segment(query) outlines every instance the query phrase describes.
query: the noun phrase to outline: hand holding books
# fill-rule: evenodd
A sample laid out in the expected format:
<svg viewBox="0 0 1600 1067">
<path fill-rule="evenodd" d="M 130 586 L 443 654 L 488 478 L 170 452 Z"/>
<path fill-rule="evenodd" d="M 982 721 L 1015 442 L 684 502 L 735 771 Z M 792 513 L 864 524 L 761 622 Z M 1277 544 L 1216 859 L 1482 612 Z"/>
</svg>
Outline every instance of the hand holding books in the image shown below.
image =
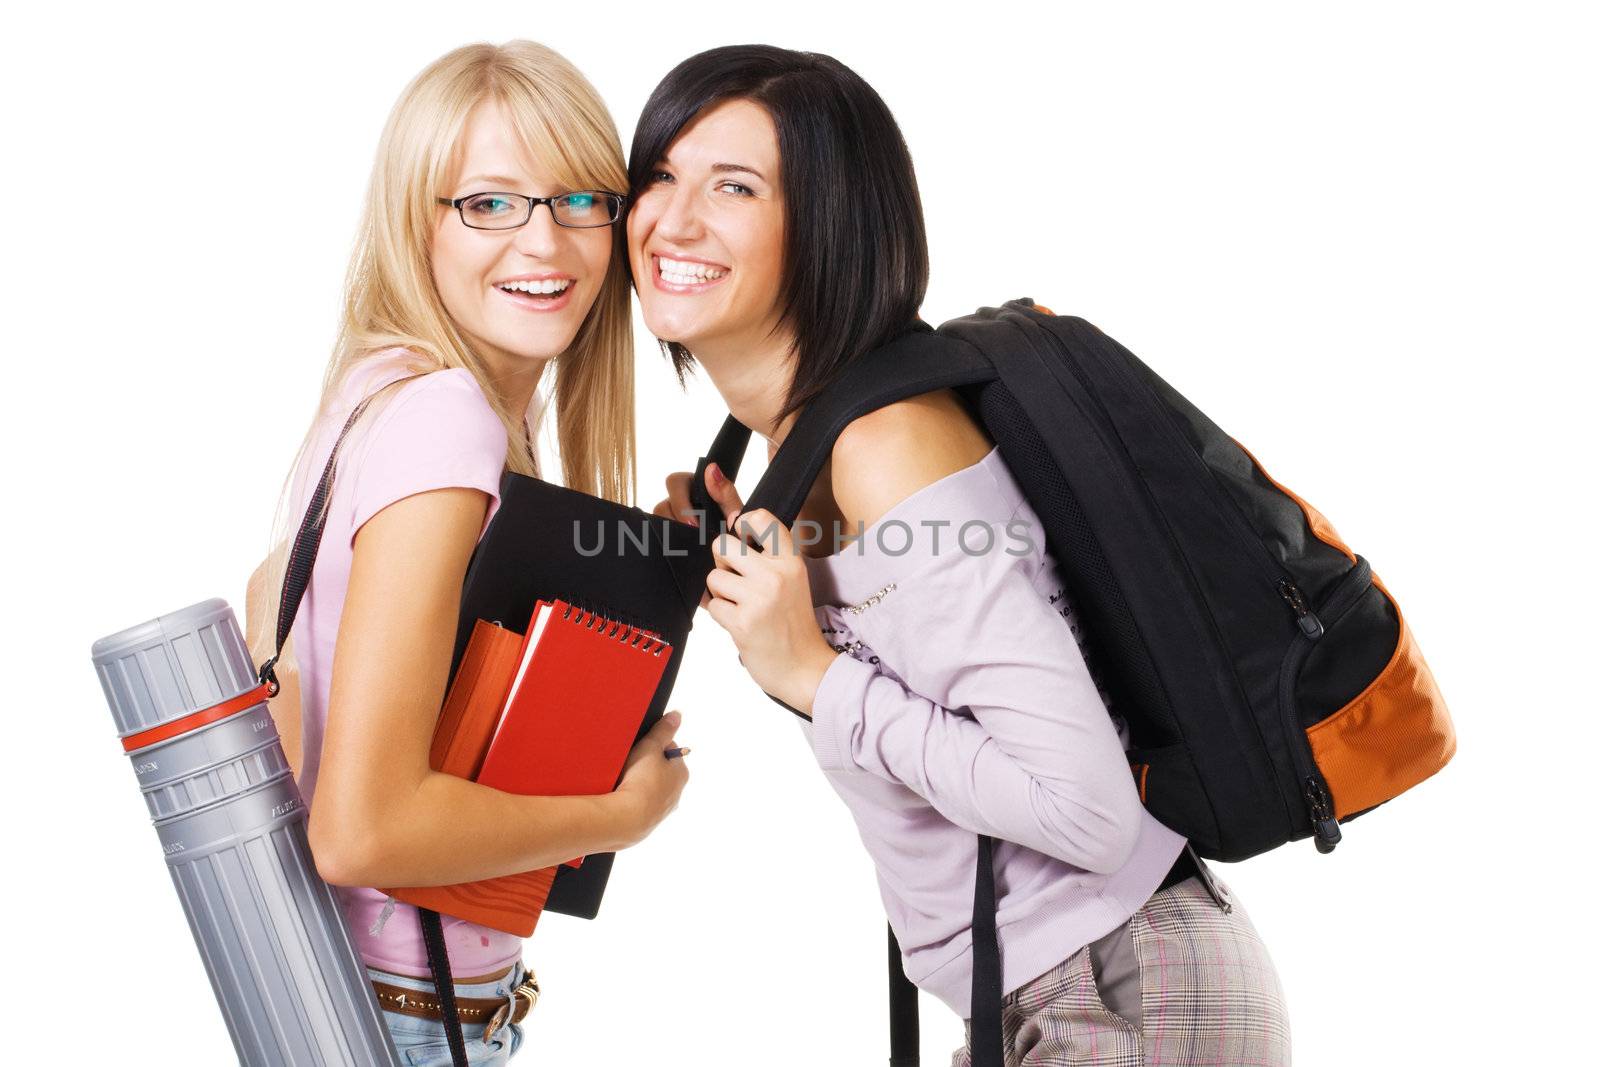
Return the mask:
<svg viewBox="0 0 1600 1067">
<path fill-rule="evenodd" d="M 622 779 L 615 792 L 617 799 L 626 801 L 628 837 L 623 846 L 630 846 L 639 842 L 675 809 L 689 775 L 684 759 L 667 757 L 668 750 L 676 748 L 674 734 L 681 721 L 681 712 L 671 710 L 633 747 L 626 762 Z"/>
<path fill-rule="evenodd" d="M 688 774 L 681 760 L 667 758 L 681 714 L 669 712 L 640 736 L 641 725 L 673 649 L 655 632 L 623 624 L 557 599 L 536 603 L 523 635 L 481 618 L 474 626 L 436 727 L 430 761 L 435 770 L 522 795 L 586 797 L 618 849 L 637 843 L 674 809 Z M 527 937 L 544 909 L 560 869 L 550 867 L 455 885 L 393 888 L 395 899 Z M 564 866 L 578 869 L 585 857 L 570 859 Z"/>
</svg>

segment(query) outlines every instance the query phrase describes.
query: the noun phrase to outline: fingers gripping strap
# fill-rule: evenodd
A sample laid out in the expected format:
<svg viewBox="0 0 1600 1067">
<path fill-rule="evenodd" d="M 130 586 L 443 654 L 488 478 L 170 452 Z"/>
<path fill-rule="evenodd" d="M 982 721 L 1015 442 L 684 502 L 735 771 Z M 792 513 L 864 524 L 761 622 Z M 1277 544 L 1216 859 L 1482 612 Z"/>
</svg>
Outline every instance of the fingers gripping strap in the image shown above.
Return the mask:
<svg viewBox="0 0 1600 1067">
<path fill-rule="evenodd" d="M 700 457 L 691 483 L 689 495 L 691 506 L 705 516 L 706 525 L 722 529 L 724 520 L 720 507 L 711 497 L 705 486 L 705 472 L 709 464 L 716 463 L 724 476 L 730 481 L 736 478 L 750 439 L 751 431 L 730 414 L 724 422 L 706 455 Z"/>
</svg>

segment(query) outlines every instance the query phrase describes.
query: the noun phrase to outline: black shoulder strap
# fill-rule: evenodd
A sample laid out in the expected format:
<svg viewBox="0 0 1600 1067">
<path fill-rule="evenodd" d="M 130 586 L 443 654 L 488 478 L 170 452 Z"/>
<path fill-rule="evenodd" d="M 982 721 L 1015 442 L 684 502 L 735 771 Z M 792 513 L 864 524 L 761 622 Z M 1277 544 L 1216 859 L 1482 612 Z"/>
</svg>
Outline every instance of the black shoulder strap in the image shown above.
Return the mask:
<svg viewBox="0 0 1600 1067">
<path fill-rule="evenodd" d="M 837 437 L 856 418 L 900 400 L 939 389 L 993 380 L 997 371 L 976 347 L 922 325 L 858 359 L 804 408 L 747 503 L 747 508 L 765 508 L 786 525 L 792 525 L 820 470 L 828 460 Z"/>
<path fill-rule="evenodd" d="M 920 323 L 890 343 L 856 360 L 804 409 L 745 505 L 748 509 L 764 508 L 791 526 L 840 433 L 856 418 L 900 400 L 941 389 L 987 382 L 999 377 L 996 368 L 978 347 Z M 999 964 L 991 838 L 980 837 L 973 914 L 974 947 L 972 1045 L 974 1067 L 1002 1067 L 1001 999 L 1003 982 Z M 892 1067 L 915 1067 L 919 1062 L 917 989 L 904 975 L 899 946 L 891 929 L 888 962 Z M 720 520 L 702 486 L 706 463 L 716 461 L 730 479 L 735 475 L 752 432 L 729 416 L 695 472 L 690 501 Z"/>
<path fill-rule="evenodd" d="M 970 1047 L 972 1067 L 1004 1067 L 1003 1025 L 1003 979 L 996 925 L 997 900 L 993 864 L 993 838 L 980 834 L 978 841 L 972 926 L 973 952 Z"/>
<path fill-rule="evenodd" d="M 442 929 L 442 920 L 439 912 L 419 907 L 419 917 L 429 965 L 439 998 L 441 1018 L 452 1060 L 453 1067 L 470 1067 L 455 996 L 453 976 Z"/>
<path fill-rule="evenodd" d="M 904 973 L 900 947 L 891 926 L 888 935 L 888 986 L 890 1021 L 891 1067 L 920 1067 L 920 1048 L 918 989 Z"/>
<path fill-rule="evenodd" d="M 280 688 L 274 669 L 278 661 L 310 579 L 326 520 L 326 506 L 331 493 L 339 452 L 347 435 L 376 396 L 386 389 L 421 375 L 409 375 L 387 383 L 357 404 L 351 412 L 332 448 L 296 536 L 288 562 L 276 623 L 275 652 L 258 669 L 258 681 L 269 686 L 269 695 L 276 695 Z"/>
<path fill-rule="evenodd" d="M 258 680 L 269 687 L 269 695 L 276 695 L 280 688 L 274 669 L 306 591 L 319 549 L 340 450 L 348 434 L 375 397 L 386 389 L 421 375 L 409 375 L 385 384 L 355 406 L 331 449 L 318 484 L 312 496 L 292 547 L 277 617 L 275 652 L 259 667 Z M 428 909 L 418 909 L 430 967 L 441 1004 L 441 1013 L 454 1067 L 469 1067 L 454 994 L 454 987 L 439 914 Z"/>
<path fill-rule="evenodd" d="M 747 508 L 765 508 L 791 526 L 838 436 L 852 420 L 893 402 L 943 388 L 989 381 L 996 377 L 996 370 L 975 346 L 937 333 L 920 321 L 916 327 L 852 363 L 835 382 L 805 406 L 791 431 L 746 504 Z M 700 458 L 690 490 L 690 502 L 719 522 L 721 518 L 703 487 L 704 469 L 714 461 L 730 479 L 736 476 L 752 432 L 729 415 L 706 454 Z"/>
<path fill-rule="evenodd" d="M 972 1067 L 1004 1067 L 1003 1019 L 1003 981 L 996 925 L 997 901 L 993 870 L 993 838 L 979 835 L 975 877 L 972 925 L 973 947 L 969 1045 Z M 891 1067 L 916 1067 L 920 1064 L 917 989 L 905 975 L 899 946 L 891 927 L 888 958 Z"/>
<path fill-rule="evenodd" d="M 721 510 L 711 498 L 704 485 L 705 470 L 713 461 L 730 481 L 735 479 L 748 447 L 751 431 L 730 414 L 726 419 L 707 453 L 699 458 L 690 486 L 690 505 L 701 514 L 702 524 L 708 529 L 722 530 L 725 524 Z"/>
<path fill-rule="evenodd" d="M 792 526 L 837 437 L 857 417 L 902 399 L 943 388 L 992 380 L 998 374 L 978 349 L 964 342 L 942 336 L 920 321 L 912 330 L 857 360 L 804 409 L 747 502 L 746 509 L 767 508 L 787 526 Z M 729 415 L 706 454 L 700 458 L 690 489 L 691 502 L 721 528 L 721 514 L 703 488 L 704 471 L 709 462 L 717 462 L 727 477 L 735 477 L 752 432 Z M 797 710 L 773 696 L 771 700 L 803 719 Z"/>
</svg>

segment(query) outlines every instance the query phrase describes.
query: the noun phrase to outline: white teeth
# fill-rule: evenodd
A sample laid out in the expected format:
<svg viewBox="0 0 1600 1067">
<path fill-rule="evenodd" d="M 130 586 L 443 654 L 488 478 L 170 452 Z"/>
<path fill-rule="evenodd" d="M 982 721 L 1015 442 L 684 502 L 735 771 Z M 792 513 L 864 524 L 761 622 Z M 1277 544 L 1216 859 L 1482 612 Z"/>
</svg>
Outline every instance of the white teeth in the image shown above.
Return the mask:
<svg viewBox="0 0 1600 1067">
<path fill-rule="evenodd" d="M 661 277 L 667 282 L 680 285 L 690 285 L 721 278 L 726 275 L 728 271 L 701 263 L 674 260 L 663 257 L 656 257 Z"/>
<path fill-rule="evenodd" d="M 499 283 L 498 287 L 504 290 L 532 294 L 551 294 L 564 291 L 571 283 L 571 279 L 548 279 L 536 281 L 518 281 Z"/>
</svg>

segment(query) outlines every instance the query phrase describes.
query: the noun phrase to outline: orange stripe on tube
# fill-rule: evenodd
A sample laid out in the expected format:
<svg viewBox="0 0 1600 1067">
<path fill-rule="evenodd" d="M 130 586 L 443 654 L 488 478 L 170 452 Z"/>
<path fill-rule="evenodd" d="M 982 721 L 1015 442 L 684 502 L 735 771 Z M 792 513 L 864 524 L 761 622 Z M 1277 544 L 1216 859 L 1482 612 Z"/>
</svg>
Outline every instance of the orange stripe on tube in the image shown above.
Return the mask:
<svg viewBox="0 0 1600 1067">
<path fill-rule="evenodd" d="M 125 752 L 131 752 L 181 735 L 248 709 L 267 700 L 270 688 L 264 684 L 227 701 L 121 739 Z"/>
</svg>

